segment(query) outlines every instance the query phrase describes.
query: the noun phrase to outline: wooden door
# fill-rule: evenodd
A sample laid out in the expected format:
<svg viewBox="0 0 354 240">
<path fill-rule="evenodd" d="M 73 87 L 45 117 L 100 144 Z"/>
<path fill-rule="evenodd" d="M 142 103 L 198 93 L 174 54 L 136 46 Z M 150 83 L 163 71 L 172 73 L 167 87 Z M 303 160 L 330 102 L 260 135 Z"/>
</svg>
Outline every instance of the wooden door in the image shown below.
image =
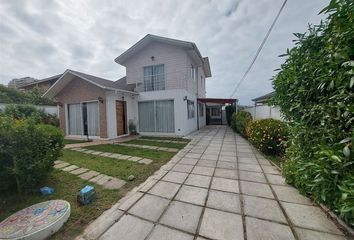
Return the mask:
<svg viewBox="0 0 354 240">
<path fill-rule="evenodd" d="M 124 101 L 120 101 L 116 100 L 116 118 L 117 134 L 118 136 L 123 135 L 127 133 L 126 118 L 127 120 L 126 111 L 126 102 Z"/>
</svg>

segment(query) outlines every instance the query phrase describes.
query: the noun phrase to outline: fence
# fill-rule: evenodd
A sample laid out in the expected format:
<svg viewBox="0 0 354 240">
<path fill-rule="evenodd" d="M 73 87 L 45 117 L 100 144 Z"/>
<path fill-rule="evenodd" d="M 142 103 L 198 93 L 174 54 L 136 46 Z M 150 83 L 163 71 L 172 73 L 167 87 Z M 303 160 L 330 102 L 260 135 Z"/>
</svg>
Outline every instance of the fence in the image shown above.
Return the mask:
<svg viewBox="0 0 354 240">
<path fill-rule="evenodd" d="M 281 116 L 280 109 L 279 107 L 275 106 L 262 105 L 258 105 L 258 106 L 249 107 L 244 109 L 245 111 L 250 112 L 254 120 L 269 118 L 271 118 L 279 120 L 283 120 Z"/>
<path fill-rule="evenodd" d="M 49 114 L 53 114 L 54 116 L 54 114 L 58 115 L 59 111 L 57 110 L 59 110 L 57 106 L 40 105 L 32 105 L 38 109 L 44 110 L 45 112 Z M 3 110 L 8 106 L 6 105 L 10 105 L 12 104 L 0 103 L 0 109 Z"/>
</svg>

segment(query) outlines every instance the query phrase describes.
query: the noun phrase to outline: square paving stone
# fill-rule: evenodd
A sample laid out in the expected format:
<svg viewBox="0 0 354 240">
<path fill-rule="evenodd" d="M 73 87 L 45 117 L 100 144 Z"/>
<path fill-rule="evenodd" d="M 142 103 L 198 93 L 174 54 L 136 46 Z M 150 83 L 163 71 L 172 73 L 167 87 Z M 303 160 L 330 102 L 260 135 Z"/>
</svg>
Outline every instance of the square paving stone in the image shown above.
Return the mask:
<svg viewBox="0 0 354 240">
<path fill-rule="evenodd" d="M 152 175 L 152 179 L 153 178 L 157 180 L 159 180 L 163 177 L 168 173 L 168 171 L 162 170 L 160 169 L 159 171 L 154 173 L 154 175 Z"/>
<path fill-rule="evenodd" d="M 286 185 L 285 179 L 280 175 L 268 174 L 266 174 L 268 180 L 270 184 L 281 185 Z"/>
<path fill-rule="evenodd" d="M 132 195 L 128 197 L 120 204 L 118 208 L 125 211 L 129 209 L 142 195 L 143 197 L 143 193 L 139 192 L 137 192 Z"/>
<path fill-rule="evenodd" d="M 241 181 L 241 187 L 242 193 L 249 195 L 256 196 L 264 197 L 269 198 L 274 198 L 273 194 L 270 188 L 267 184 L 250 182 L 246 181 Z"/>
<path fill-rule="evenodd" d="M 214 171 L 214 168 L 199 166 L 195 166 L 192 172 L 192 173 L 197 174 L 203 175 L 212 176 Z"/>
<path fill-rule="evenodd" d="M 215 171 L 214 176 L 224 178 L 237 179 L 238 177 L 237 170 L 224 169 L 219 168 L 215 169 Z"/>
<path fill-rule="evenodd" d="M 202 154 L 200 153 L 188 153 L 184 156 L 187 158 L 194 158 L 199 159 L 200 158 Z"/>
<path fill-rule="evenodd" d="M 100 240 L 104 240 L 115 239 L 119 236 L 119 240 L 142 240 L 146 238 L 146 237 L 152 229 L 153 227 L 153 223 L 140 219 L 131 215 L 124 215 L 122 218 L 106 231 L 100 238 Z"/>
<path fill-rule="evenodd" d="M 171 199 L 176 193 L 181 185 L 173 183 L 167 182 L 161 182 L 163 181 L 159 182 L 148 192 L 155 195 L 160 196 Z"/>
<path fill-rule="evenodd" d="M 218 159 L 218 155 L 210 154 L 206 154 L 204 153 L 201 157 L 202 160 L 210 160 L 217 161 Z"/>
<path fill-rule="evenodd" d="M 156 184 L 155 183 L 158 181 L 156 180 L 151 177 L 149 177 L 148 180 L 147 180 L 141 185 L 139 185 L 138 190 L 141 192 L 145 192 L 149 191 L 152 186 Z"/>
<path fill-rule="evenodd" d="M 277 223 L 267 221 L 249 217 L 246 217 L 246 222 L 247 240 L 266 240 L 270 239 L 275 240 L 295 240 L 295 238 L 289 226 Z"/>
<path fill-rule="evenodd" d="M 134 157 L 129 158 L 130 161 L 134 161 L 135 162 L 143 159 L 140 157 L 132 156 Z"/>
<path fill-rule="evenodd" d="M 81 178 L 85 180 L 88 180 L 100 174 L 98 173 L 100 172 L 92 171 L 91 169 L 91 171 L 84 173 L 78 176 Z"/>
<path fill-rule="evenodd" d="M 119 159 L 123 160 L 127 160 L 132 156 L 126 155 L 121 155 Z"/>
<path fill-rule="evenodd" d="M 203 216 L 199 234 L 206 237 L 213 239 L 228 240 L 243 240 L 243 230 L 242 219 L 241 215 L 230 213 L 225 212 L 206 208 Z"/>
<path fill-rule="evenodd" d="M 153 160 L 144 158 L 144 159 L 139 160 L 139 161 L 137 162 L 142 163 L 147 165 L 153 162 Z"/>
<path fill-rule="evenodd" d="M 110 155 L 110 158 L 114 158 L 119 159 L 121 155 L 122 154 L 118 154 L 114 153 L 115 154 Z"/>
<path fill-rule="evenodd" d="M 181 164 L 194 165 L 198 162 L 199 159 L 191 158 L 182 158 L 179 163 Z"/>
<path fill-rule="evenodd" d="M 90 154 L 96 151 L 90 150 L 85 150 L 87 151 L 82 151 L 86 154 Z"/>
<path fill-rule="evenodd" d="M 71 165 L 69 166 L 68 166 L 62 169 L 63 171 L 70 172 L 74 170 L 79 168 L 79 167 L 75 165 Z"/>
<path fill-rule="evenodd" d="M 246 215 L 259 218 L 280 222 L 286 223 L 286 220 L 279 206 L 277 201 L 269 199 L 243 195 L 244 203 L 244 210 Z"/>
<path fill-rule="evenodd" d="M 128 212 L 134 215 L 153 221 L 157 221 L 165 209 L 168 205 L 170 201 L 166 199 L 148 194 L 144 196 L 138 201 L 135 204 Z"/>
<path fill-rule="evenodd" d="M 289 202 L 303 204 L 312 205 L 312 202 L 307 198 L 299 193 L 298 190 L 292 187 L 288 186 L 277 186 L 273 185 L 272 187 L 276 194 L 279 200 Z"/>
<path fill-rule="evenodd" d="M 177 172 L 175 172 L 171 171 L 167 173 L 162 179 L 164 181 L 174 182 L 177 183 L 183 183 L 185 179 L 186 179 L 188 175 L 187 173 Z"/>
<path fill-rule="evenodd" d="M 239 165 L 238 166 L 240 170 L 248 171 L 257 172 L 262 172 L 262 170 L 258 164 L 257 165 L 253 164 L 249 164 L 239 163 Z"/>
<path fill-rule="evenodd" d="M 326 233 L 312 230 L 299 228 L 295 228 L 295 231 L 301 240 L 348 240 L 344 236 Z"/>
<path fill-rule="evenodd" d="M 189 186 L 183 185 L 177 195 L 175 199 L 178 200 L 182 201 L 199 205 L 204 205 L 208 191 L 207 189 Z"/>
<path fill-rule="evenodd" d="M 112 178 L 102 184 L 103 187 L 109 189 L 118 189 L 122 187 L 126 182 L 123 180 L 116 178 Z"/>
<path fill-rule="evenodd" d="M 186 184 L 201 187 L 208 188 L 211 180 L 211 177 L 209 176 L 198 175 L 194 174 L 190 174 L 185 183 Z"/>
<path fill-rule="evenodd" d="M 189 232 L 193 234 L 196 232 L 198 224 L 199 219 L 202 212 L 202 207 L 196 206 L 191 204 L 174 201 L 173 201 L 166 211 L 162 217 L 161 222 L 162 223 L 169 226 Z"/>
<path fill-rule="evenodd" d="M 239 163 L 252 164 L 256 164 L 257 166 L 258 162 L 256 158 L 238 157 L 238 158 Z"/>
<path fill-rule="evenodd" d="M 263 158 L 258 158 L 259 165 L 260 163 L 263 167 L 263 165 L 266 166 L 271 166 L 273 165 L 269 162 L 270 161 Z"/>
<path fill-rule="evenodd" d="M 211 167 L 215 167 L 216 165 L 216 161 L 208 160 L 199 160 L 197 164 L 197 166 Z"/>
<path fill-rule="evenodd" d="M 153 231 L 148 239 L 149 240 L 164 240 L 162 239 L 169 240 L 193 240 L 193 235 L 190 235 L 186 233 L 176 230 L 160 225 L 157 225 L 154 229 Z"/>
<path fill-rule="evenodd" d="M 237 160 L 236 156 L 220 156 L 219 159 L 219 161 L 232 162 L 237 162 Z"/>
<path fill-rule="evenodd" d="M 331 220 L 327 218 L 326 214 L 318 207 L 298 204 L 282 202 L 282 204 L 288 216 L 293 223 L 293 224 L 297 226 L 331 233 L 341 234 L 341 233 L 336 226 Z"/>
<path fill-rule="evenodd" d="M 83 173 L 89 171 L 88 169 L 84 168 L 79 168 L 75 170 L 70 172 L 71 174 L 78 175 Z"/>
<path fill-rule="evenodd" d="M 237 169 L 237 164 L 236 162 L 232 162 L 219 161 L 217 162 L 217 166 L 218 168 L 233 169 Z"/>
<path fill-rule="evenodd" d="M 59 169 L 66 167 L 70 165 L 69 163 L 64 162 L 56 165 L 54 165 L 54 168 Z"/>
<path fill-rule="evenodd" d="M 280 173 L 278 169 L 276 167 L 272 166 L 262 166 L 264 172 L 267 173 L 280 175 Z"/>
<path fill-rule="evenodd" d="M 61 163 L 65 163 L 63 162 L 65 161 L 58 160 L 54 161 L 55 166 L 56 165 Z"/>
<path fill-rule="evenodd" d="M 266 180 L 264 174 L 260 172 L 255 172 L 243 171 L 239 171 L 240 179 L 243 180 L 252 181 L 257 182 L 266 183 Z"/>
<path fill-rule="evenodd" d="M 192 165 L 180 164 L 176 164 L 172 169 L 172 171 L 182 172 L 189 173 L 192 171 L 193 167 Z"/>
<path fill-rule="evenodd" d="M 224 151 L 220 153 L 220 155 L 221 157 L 228 156 L 236 157 L 236 152 L 230 151 Z"/>
<path fill-rule="evenodd" d="M 212 189 L 224 191 L 229 192 L 239 193 L 239 187 L 238 182 L 239 181 L 230 179 L 214 177 L 212 181 L 211 189 L 212 187 Z"/>
<path fill-rule="evenodd" d="M 208 207 L 226 211 L 238 213 L 241 213 L 240 203 L 240 199 L 238 194 L 231 193 L 212 190 L 210 190 L 209 193 L 207 204 L 206 206 Z"/>
</svg>

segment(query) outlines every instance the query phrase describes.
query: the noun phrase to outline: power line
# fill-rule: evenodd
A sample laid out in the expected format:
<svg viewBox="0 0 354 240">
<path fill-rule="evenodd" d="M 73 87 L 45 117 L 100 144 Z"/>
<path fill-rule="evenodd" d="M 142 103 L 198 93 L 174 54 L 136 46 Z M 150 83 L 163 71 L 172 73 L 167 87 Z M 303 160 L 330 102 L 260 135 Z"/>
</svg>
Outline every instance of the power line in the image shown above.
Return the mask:
<svg viewBox="0 0 354 240">
<path fill-rule="evenodd" d="M 231 99 L 237 91 L 241 84 L 244 80 L 252 68 L 262 49 L 270 34 L 281 13 L 285 6 L 287 2 L 287 0 L 284 0 L 284 1 L 273 22 L 267 32 L 262 42 L 257 50 L 256 54 L 251 62 L 251 63 L 242 77 L 236 86 L 230 97 Z"/>
</svg>

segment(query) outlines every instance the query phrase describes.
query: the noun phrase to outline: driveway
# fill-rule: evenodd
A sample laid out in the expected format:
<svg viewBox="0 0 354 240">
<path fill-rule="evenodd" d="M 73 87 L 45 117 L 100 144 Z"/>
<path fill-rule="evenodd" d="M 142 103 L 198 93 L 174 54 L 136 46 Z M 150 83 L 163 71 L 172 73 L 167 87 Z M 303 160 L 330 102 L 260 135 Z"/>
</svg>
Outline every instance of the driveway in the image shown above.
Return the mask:
<svg viewBox="0 0 354 240">
<path fill-rule="evenodd" d="M 319 207 L 315 206 L 311 201 L 298 193 L 296 189 L 286 185 L 278 170 L 265 159 L 242 138 L 226 126 L 210 126 L 190 135 L 192 141 L 158 172 L 92 223 L 78 239 L 161 240 L 223 239 L 230 240 L 287 239 L 320 239 L 337 240 L 344 239 L 343 234 Z"/>
</svg>

